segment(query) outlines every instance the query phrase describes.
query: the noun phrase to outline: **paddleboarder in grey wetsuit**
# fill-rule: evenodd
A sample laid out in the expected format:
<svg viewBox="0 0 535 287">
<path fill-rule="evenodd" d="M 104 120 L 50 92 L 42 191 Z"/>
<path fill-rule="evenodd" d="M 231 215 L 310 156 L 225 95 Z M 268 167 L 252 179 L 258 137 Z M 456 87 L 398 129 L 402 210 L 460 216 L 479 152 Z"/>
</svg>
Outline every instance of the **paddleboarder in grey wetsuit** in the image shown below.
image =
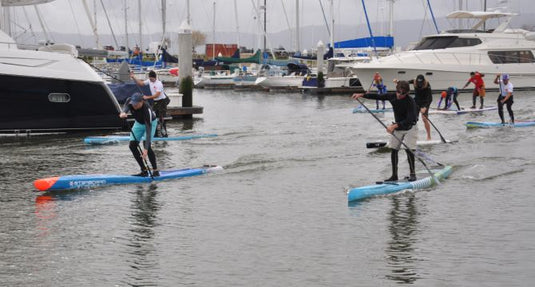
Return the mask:
<svg viewBox="0 0 535 287">
<path fill-rule="evenodd" d="M 143 96 L 139 93 L 136 93 L 127 99 L 119 116 L 122 118 L 126 118 L 129 111 L 131 113 L 135 120 L 133 127 L 131 128 L 130 139 L 130 143 L 129 147 L 132 152 L 135 159 L 140 166 L 141 172 L 134 176 L 149 176 L 148 165 L 147 167 L 142 159 L 148 157 L 153 168 L 152 172 L 152 176 L 159 176 L 159 172 L 157 168 L 156 158 L 154 152 L 151 147 L 151 142 L 156 130 L 156 126 L 158 122 L 155 114 L 147 103 L 143 100 Z M 143 153 L 140 153 L 139 146 L 140 139 L 144 139 L 144 146 Z"/>
<path fill-rule="evenodd" d="M 416 144 L 418 132 L 417 128 L 418 114 L 417 106 L 413 98 L 409 96 L 410 88 L 408 81 L 398 81 L 395 93 L 379 94 L 353 94 L 354 100 L 362 97 L 370 99 L 383 100 L 388 100 L 393 107 L 395 122 L 387 127 L 387 132 L 392 135 L 389 142 L 389 146 L 391 150 L 392 176 L 384 181 L 398 181 L 398 153 L 403 141 L 409 149 L 405 149 L 410 169 L 409 181 L 416 181 L 415 166 L 415 156 L 413 152 L 416 148 Z"/>
</svg>

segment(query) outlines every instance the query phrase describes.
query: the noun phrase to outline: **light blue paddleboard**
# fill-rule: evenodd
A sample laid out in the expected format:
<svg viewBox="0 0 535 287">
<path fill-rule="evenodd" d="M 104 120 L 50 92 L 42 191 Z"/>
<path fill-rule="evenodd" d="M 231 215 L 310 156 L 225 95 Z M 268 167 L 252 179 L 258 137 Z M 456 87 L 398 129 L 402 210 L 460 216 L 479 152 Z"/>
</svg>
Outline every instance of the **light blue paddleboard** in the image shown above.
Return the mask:
<svg viewBox="0 0 535 287">
<path fill-rule="evenodd" d="M 354 188 L 348 190 L 347 194 L 348 202 L 361 200 L 370 197 L 389 194 L 406 190 L 413 190 L 422 189 L 430 187 L 436 183 L 435 178 L 440 181 L 446 178 L 451 174 L 452 170 L 452 166 L 445 166 L 444 168 L 434 173 L 434 177 L 430 176 L 411 182 L 405 181 L 387 182 Z"/>
<path fill-rule="evenodd" d="M 508 123 L 504 124 L 497 122 L 476 122 L 470 121 L 465 124 L 467 128 L 484 128 L 505 127 L 526 127 L 535 126 L 535 121 L 518 121 L 513 124 Z"/>
<path fill-rule="evenodd" d="M 99 145 L 116 144 L 122 142 L 126 142 L 130 141 L 130 136 L 100 136 L 98 137 L 87 137 L 84 139 L 84 143 L 92 145 Z M 197 135 L 189 135 L 174 137 L 156 137 L 151 141 L 178 141 L 196 139 L 201 138 L 216 137 L 218 134 L 201 134 Z M 145 140 L 142 136 L 141 141 Z"/>
</svg>

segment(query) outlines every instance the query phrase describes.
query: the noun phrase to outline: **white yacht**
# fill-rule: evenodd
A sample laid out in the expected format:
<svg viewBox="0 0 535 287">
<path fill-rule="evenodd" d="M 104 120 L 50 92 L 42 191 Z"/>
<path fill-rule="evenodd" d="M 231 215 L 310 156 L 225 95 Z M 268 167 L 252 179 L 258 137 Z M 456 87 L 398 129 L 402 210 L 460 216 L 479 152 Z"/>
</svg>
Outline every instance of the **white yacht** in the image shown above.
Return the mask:
<svg viewBox="0 0 535 287">
<path fill-rule="evenodd" d="M 350 66 L 358 76 L 363 87 L 369 87 L 376 71 L 381 74 L 386 83 L 391 83 L 393 79 L 406 80 L 413 79 L 420 74 L 424 75 L 430 82 L 433 90 L 445 90 L 450 86 L 462 88 L 469 78 L 470 72 L 476 71 L 485 74 L 486 89 L 497 89 L 497 86 L 492 83 L 497 73 L 508 73 L 516 89 L 535 89 L 535 83 L 535 33 L 520 29 L 511 29 L 507 28 L 511 18 L 516 14 L 497 12 L 479 12 L 457 11 L 447 15 L 451 19 L 474 19 L 478 22 L 469 30 L 455 30 L 425 37 L 411 50 L 397 53 L 383 58 L 375 59 L 368 63 L 358 63 Z M 497 18 L 503 21 L 495 29 L 481 30 L 487 20 Z M 394 85 L 387 85 L 392 90 Z"/>
<path fill-rule="evenodd" d="M 0 108 L 0 132 L 35 132 L 117 129 L 123 127 L 124 121 L 119 118 L 120 107 L 115 97 L 102 79 L 88 64 L 77 58 L 78 52 L 74 46 L 63 44 L 43 47 L 40 51 L 18 49 L 15 41 L 5 33 L 0 30 Z M 9 3 L 2 1 L 2 5 L 12 5 L 24 3 L 36 4 L 40 1 L 9 1 Z M 50 1 L 41 0 L 41 3 Z"/>
</svg>

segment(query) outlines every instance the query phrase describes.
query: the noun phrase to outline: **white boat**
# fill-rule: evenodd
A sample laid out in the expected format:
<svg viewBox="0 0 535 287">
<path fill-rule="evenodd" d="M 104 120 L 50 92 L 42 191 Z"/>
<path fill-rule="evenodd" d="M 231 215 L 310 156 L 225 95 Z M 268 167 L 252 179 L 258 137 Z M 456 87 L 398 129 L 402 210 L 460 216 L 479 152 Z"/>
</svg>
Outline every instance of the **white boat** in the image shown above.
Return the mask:
<svg viewBox="0 0 535 287">
<path fill-rule="evenodd" d="M 287 76 L 282 75 L 276 76 L 270 76 L 258 77 L 255 83 L 257 85 L 259 85 L 267 89 L 295 89 L 300 88 L 305 77 L 304 76 L 292 74 Z"/>
<path fill-rule="evenodd" d="M 327 93 L 331 94 L 336 93 L 348 93 L 362 91 L 362 87 L 359 79 L 351 70 L 342 64 L 364 62 L 371 60 L 368 56 L 352 56 L 350 57 L 337 57 L 328 59 L 327 72 L 324 82 L 324 87 L 318 87 L 318 80 L 316 75 L 311 76 L 304 79 L 301 87 L 304 92 L 316 94 L 323 93 Z"/>
<path fill-rule="evenodd" d="M 448 19 L 474 19 L 478 21 L 470 30 L 453 30 L 425 37 L 411 50 L 401 52 L 366 63 L 358 63 L 350 66 L 359 77 L 363 87 L 369 87 L 376 71 L 381 74 L 386 84 L 394 79 L 406 80 L 413 79 L 420 74 L 424 75 L 429 81 L 433 90 L 446 90 L 449 86 L 463 87 L 469 77 L 469 72 L 476 71 L 485 74 L 486 88 L 497 90 L 498 86 L 492 83 L 496 73 L 509 74 L 516 89 L 535 89 L 535 59 L 533 55 L 535 48 L 535 33 L 520 29 L 507 29 L 510 20 L 516 14 L 496 12 L 479 12 L 457 11 L 448 15 Z M 500 19 L 504 21 L 494 29 L 484 31 L 480 30 L 488 19 Z M 393 91 L 394 85 L 387 85 L 389 89 Z"/>
<path fill-rule="evenodd" d="M 211 71 L 207 73 L 203 73 L 200 77 L 198 77 L 194 80 L 194 84 L 196 88 L 230 88 L 234 86 L 234 78 L 239 74 L 236 72 L 231 74 L 227 69 L 222 71 Z"/>
<path fill-rule="evenodd" d="M 311 71 L 305 65 L 301 65 L 291 63 L 287 64 L 287 69 L 280 69 L 279 67 L 271 66 L 271 69 L 260 72 L 255 84 L 261 86 L 266 89 L 274 89 L 278 90 L 283 89 L 296 89 L 300 88 L 305 77 Z"/>
<path fill-rule="evenodd" d="M 123 127 L 123 121 L 118 117 L 120 107 L 116 99 L 101 77 L 86 63 L 77 58 L 78 52 L 74 46 L 65 44 L 48 46 L 41 51 L 25 50 L 18 49 L 15 41 L 4 32 L 0 30 L 0 82 L 5 84 L 0 85 L 0 132 L 16 132 L 20 131 L 43 132 L 60 131 L 117 129 Z"/>
</svg>

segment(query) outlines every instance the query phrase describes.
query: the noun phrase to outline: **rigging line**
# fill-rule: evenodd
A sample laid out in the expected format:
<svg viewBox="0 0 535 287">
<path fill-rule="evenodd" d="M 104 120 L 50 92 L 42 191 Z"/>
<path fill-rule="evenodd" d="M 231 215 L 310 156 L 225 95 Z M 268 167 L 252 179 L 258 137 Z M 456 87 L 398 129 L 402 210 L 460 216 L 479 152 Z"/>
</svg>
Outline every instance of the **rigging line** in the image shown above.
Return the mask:
<svg viewBox="0 0 535 287">
<path fill-rule="evenodd" d="M 107 10 L 104 5 L 103 0 L 100 0 L 101 5 L 102 7 L 111 32 L 115 45 L 116 48 L 119 48 L 119 45 L 112 27 L 111 22 L 108 15 Z"/>
<path fill-rule="evenodd" d="M 30 33 L 31 33 L 35 44 L 37 44 L 37 38 L 34 33 L 33 30 L 32 22 L 30 22 L 30 17 L 28 17 L 28 11 L 26 11 L 26 6 L 22 6 L 22 10 L 24 13 L 24 17 L 26 17 L 26 22 L 29 23 L 30 27 L 29 25 Z"/>
<path fill-rule="evenodd" d="M 422 3 L 424 7 L 424 17 L 422 21 L 422 23 L 420 29 L 419 35 L 419 39 L 421 39 L 423 34 L 423 30 L 425 23 L 427 19 L 427 9 L 425 9 L 426 3 L 425 5 L 425 0 L 422 0 Z"/>
<path fill-rule="evenodd" d="M 72 1 L 67 1 L 69 4 L 71 12 L 71 14 L 75 23 L 78 34 L 79 39 L 80 43 L 80 45 L 83 45 L 83 41 L 81 35 L 81 31 L 80 31 L 78 22 L 76 18 L 75 16 L 74 18 L 75 13 L 73 8 L 72 5 Z"/>
<path fill-rule="evenodd" d="M 282 3 L 283 10 L 285 17 L 289 32 L 290 31 L 292 31 L 291 24 L 290 24 L 286 9 L 285 5 L 284 4 L 284 0 L 281 0 L 281 5 Z M 289 33 L 290 35 L 290 43 L 294 42 L 292 41 L 293 33 Z"/>
<path fill-rule="evenodd" d="M 321 8 L 323 17 L 326 27 L 329 37 L 331 36 L 329 24 L 327 19 L 325 15 L 325 11 L 321 0 L 318 0 L 319 3 Z"/>
<path fill-rule="evenodd" d="M 435 17 L 430 3 L 430 0 L 427 0 L 428 7 L 434 24 L 437 34 L 440 33 Z"/>
</svg>

